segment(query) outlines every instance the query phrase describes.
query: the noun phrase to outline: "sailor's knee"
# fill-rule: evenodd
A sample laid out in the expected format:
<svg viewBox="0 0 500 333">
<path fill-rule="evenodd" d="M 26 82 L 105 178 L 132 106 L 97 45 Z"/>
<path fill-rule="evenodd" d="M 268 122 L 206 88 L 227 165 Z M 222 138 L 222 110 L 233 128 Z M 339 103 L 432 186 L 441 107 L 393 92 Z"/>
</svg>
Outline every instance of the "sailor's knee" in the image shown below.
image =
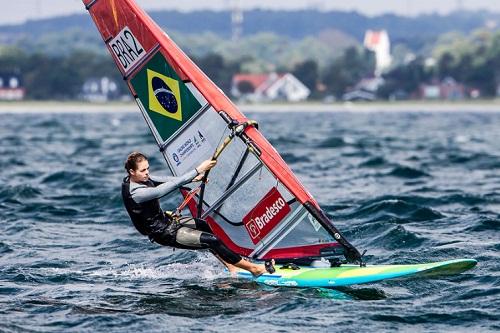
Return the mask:
<svg viewBox="0 0 500 333">
<path fill-rule="evenodd" d="M 205 244 L 211 247 L 213 247 L 221 244 L 220 241 L 215 235 L 208 233 L 203 232 L 200 237 L 200 242 L 203 244 Z"/>
<path fill-rule="evenodd" d="M 187 246 L 196 247 L 200 247 L 201 239 L 201 232 L 200 232 L 196 230 L 184 227 L 181 227 L 176 233 L 176 234 L 175 238 L 178 243 Z"/>
</svg>

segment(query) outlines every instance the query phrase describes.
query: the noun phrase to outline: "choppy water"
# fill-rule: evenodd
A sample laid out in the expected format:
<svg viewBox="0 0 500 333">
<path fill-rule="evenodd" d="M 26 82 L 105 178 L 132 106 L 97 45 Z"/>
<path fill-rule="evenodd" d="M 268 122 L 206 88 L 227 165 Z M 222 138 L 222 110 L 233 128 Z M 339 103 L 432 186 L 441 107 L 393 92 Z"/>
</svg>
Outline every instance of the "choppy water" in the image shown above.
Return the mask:
<svg viewBox="0 0 500 333">
<path fill-rule="evenodd" d="M 318 332 L 403 331 L 500 331 L 500 263 L 500 113 L 422 113 L 325 113 L 257 114 L 249 115 L 261 123 L 261 128 L 339 227 L 358 248 L 368 250 L 368 263 L 416 263 L 466 257 L 480 260 L 476 268 L 462 275 L 430 280 L 424 279 L 386 282 L 337 290 L 272 288 L 226 278 L 220 265 L 209 254 L 168 249 L 149 243 L 134 230 L 122 206 L 119 189 L 123 174 L 122 163 L 129 150 L 143 150 L 152 157 L 152 169 L 164 167 L 140 114 L 2 114 L 0 125 L 0 332 L 131 332 L 188 331 L 233 332 L 242 330 L 268 332 L 314 331 Z M 163 206 L 175 205 L 179 197 L 163 201 Z"/>
</svg>

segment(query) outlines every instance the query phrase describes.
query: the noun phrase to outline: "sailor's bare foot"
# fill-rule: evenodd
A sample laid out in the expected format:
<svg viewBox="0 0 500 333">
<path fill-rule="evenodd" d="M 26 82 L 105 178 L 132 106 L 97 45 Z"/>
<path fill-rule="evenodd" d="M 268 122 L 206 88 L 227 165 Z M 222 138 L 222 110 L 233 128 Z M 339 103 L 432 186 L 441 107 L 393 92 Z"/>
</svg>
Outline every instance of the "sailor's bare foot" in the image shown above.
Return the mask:
<svg viewBox="0 0 500 333">
<path fill-rule="evenodd" d="M 267 272 L 266 267 L 265 265 L 261 265 L 252 263 L 249 261 L 245 259 L 241 259 L 240 261 L 234 264 L 234 266 L 235 266 L 248 271 L 255 277 L 257 277 Z M 274 260 L 272 260 L 271 262 L 273 266 L 274 264 Z M 228 268 L 229 270 L 229 265 Z"/>
<path fill-rule="evenodd" d="M 235 266 L 230 264 L 228 264 L 226 265 L 229 272 L 231 276 L 232 277 L 236 277 L 239 269 Z"/>
</svg>

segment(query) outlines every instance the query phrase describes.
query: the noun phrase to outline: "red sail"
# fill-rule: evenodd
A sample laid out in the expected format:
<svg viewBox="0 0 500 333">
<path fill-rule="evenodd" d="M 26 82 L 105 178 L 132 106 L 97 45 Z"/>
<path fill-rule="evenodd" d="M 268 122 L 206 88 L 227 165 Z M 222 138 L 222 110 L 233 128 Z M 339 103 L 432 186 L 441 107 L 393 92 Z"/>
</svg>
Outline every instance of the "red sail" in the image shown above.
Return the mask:
<svg viewBox="0 0 500 333">
<path fill-rule="evenodd" d="M 204 159 L 210 158 L 227 129 L 227 123 L 243 123 L 248 120 L 219 88 L 196 66 L 157 24 L 132 0 L 83 0 L 112 56 L 128 85 L 165 158 L 170 169 L 174 175 L 181 174 Z M 215 234 L 231 249 L 243 255 L 258 258 L 290 258 L 326 256 L 336 254 L 343 249 L 356 251 L 342 236 L 323 213 L 315 200 L 302 185 L 275 149 L 254 126 L 247 126 L 243 135 L 235 139 L 219 158 L 217 167 L 212 170 L 202 206 L 203 212 L 198 212 L 197 198 L 192 200 L 188 205 L 193 215 L 200 213 L 206 218 Z M 273 206 L 272 198 L 279 201 L 278 207 Z M 258 224 L 252 214 L 262 218 Z"/>
</svg>

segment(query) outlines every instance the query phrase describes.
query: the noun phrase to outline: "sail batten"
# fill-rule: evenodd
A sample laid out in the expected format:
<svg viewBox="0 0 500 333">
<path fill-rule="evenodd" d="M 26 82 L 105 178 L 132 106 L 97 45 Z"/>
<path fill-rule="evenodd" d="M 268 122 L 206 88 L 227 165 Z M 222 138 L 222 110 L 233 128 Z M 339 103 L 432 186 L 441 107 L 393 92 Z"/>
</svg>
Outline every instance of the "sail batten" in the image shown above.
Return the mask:
<svg viewBox="0 0 500 333">
<path fill-rule="evenodd" d="M 351 260 L 355 260 L 360 254 L 337 230 L 322 211 L 316 201 L 300 182 L 275 149 L 254 126 L 246 126 L 238 134 L 234 128 L 249 121 L 222 91 L 199 69 L 155 22 L 132 0 L 83 0 L 118 68 L 124 77 L 154 138 L 173 175 L 180 175 L 191 170 L 203 160 L 210 159 L 219 148 L 220 143 L 231 133 L 232 139 L 220 154 L 217 165 L 210 171 L 210 181 L 204 187 L 203 194 L 189 199 L 187 206 L 191 214 L 206 219 L 213 232 L 233 251 L 256 259 L 319 257 L 330 255 L 343 248 L 350 253 Z M 197 185 L 191 184 L 181 191 L 185 195 Z"/>
</svg>

